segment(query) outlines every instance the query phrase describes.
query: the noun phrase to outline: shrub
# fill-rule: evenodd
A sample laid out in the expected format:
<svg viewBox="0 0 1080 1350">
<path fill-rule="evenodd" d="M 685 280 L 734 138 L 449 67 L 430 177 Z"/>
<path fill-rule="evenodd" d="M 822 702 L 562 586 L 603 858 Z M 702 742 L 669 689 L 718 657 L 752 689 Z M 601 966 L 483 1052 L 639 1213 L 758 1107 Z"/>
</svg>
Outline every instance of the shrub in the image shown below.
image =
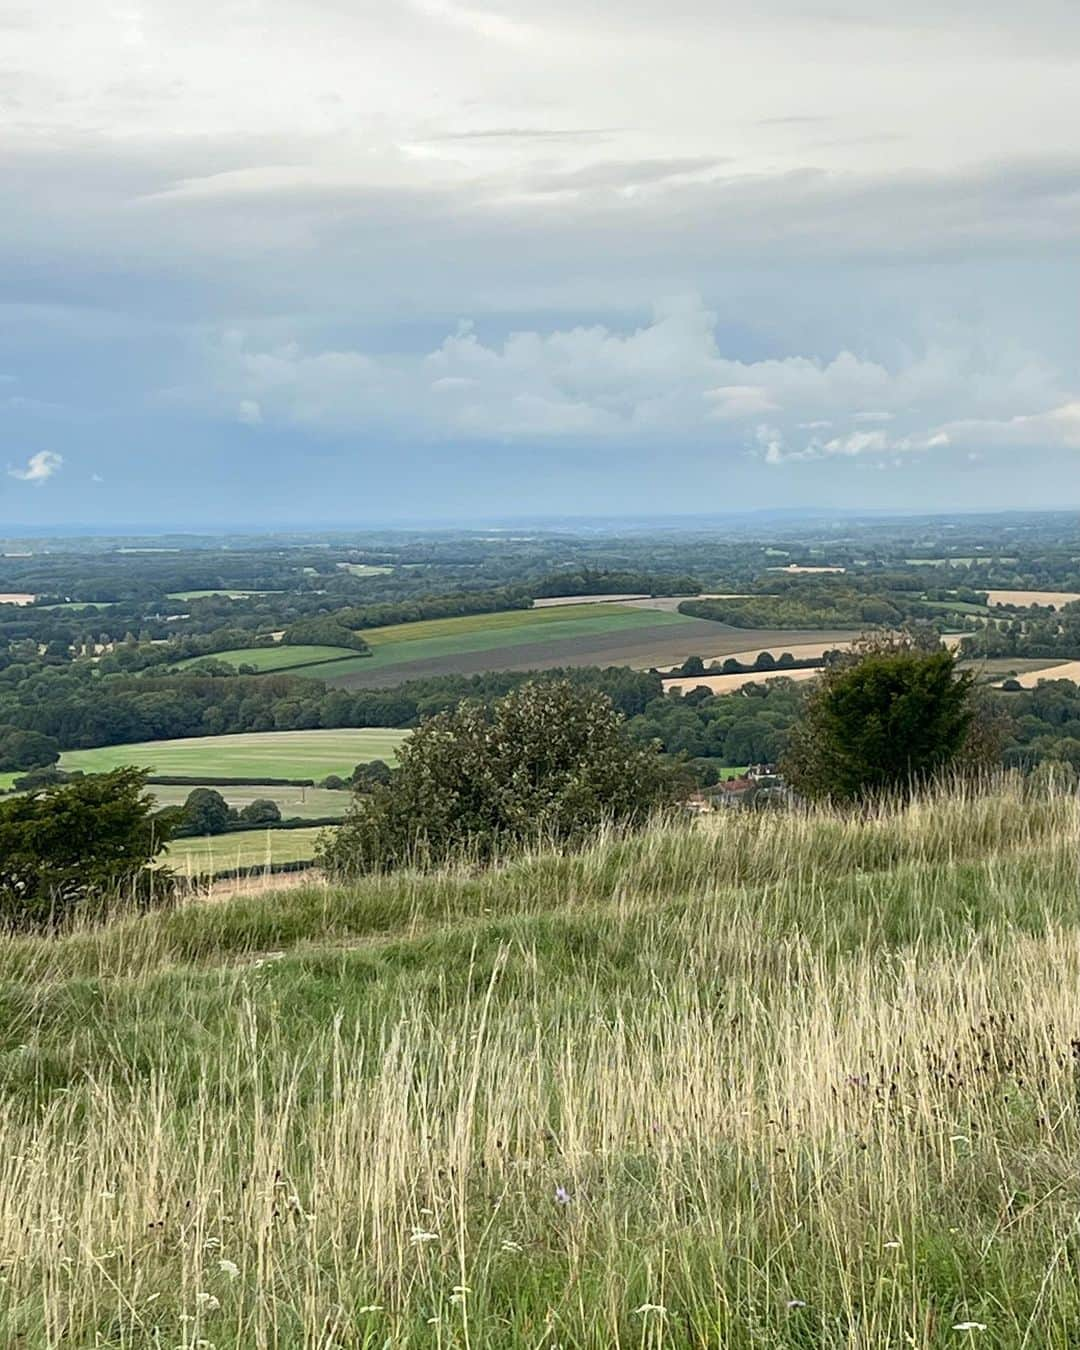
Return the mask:
<svg viewBox="0 0 1080 1350">
<path fill-rule="evenodd" d="M 464 850 L 483 860 L 502 850 L 536 838 L 560 843 L 580 840 L 604 822 L 635 823 L 673 796 L 674 781 L 654 750 L 638 748 L 629 738 L 621 718 L 604 695 L 561 682 L 530 682 L 488 706 L 468 701 L 423 723 L 401 750 L 401 765 L 390 786 L 376 784 L 368 794 L 357 797 L 343 826 L 320 848 L 320 862 L 334 876 L 389 870 L 407 864 L 436 864 Z"/>
<path fill-rule="evenodd" d="M 111 773 L 78 779 L 57 787 L 0 802 L 0 919 L 14 927 L 53 926 L 89 900 L 124 894 L 141 898 L 168 891 L 170 873 L 151 873 L 151 864 L 166 846 L 168 835 L 151 816 L 152 802 L 144 793 L 145 773 L 133 768 L 122 768 Z"/>
<path fill-rule="evenodd" d="M 255 826 L 273 824 L 281 821 L 282 815 L 279 806 L 275 801 L 268 799 L 255 799 L 239 810 L 239 821 Z"/>
<path fill-rule="evenodd" d="M 183 808 L 183 821 L 185 832 L 194 835 L 215 835 L 227 831 L 233 818 L 228 805 L 221 793 L 211 788 L 202 787 L 194 790 L 188 795 Z"/>
<path fill-rule="evenodd" d="M 929 650 L 905 634 L 862 640 L 847 658 L 827 667 L 806 700 L 802 717 L 793 730 L 782 770 L 791 786 L 805 797 L 839 802 L 856 800 L 891 791 L 908 791 L 949 768 L 994 762 L 1000 749 L 994 729 L 984 726 L 977 718 L 978 705 L 971 672 L 957 672 L 953 653 L 938 646 Z"/>
</svg>

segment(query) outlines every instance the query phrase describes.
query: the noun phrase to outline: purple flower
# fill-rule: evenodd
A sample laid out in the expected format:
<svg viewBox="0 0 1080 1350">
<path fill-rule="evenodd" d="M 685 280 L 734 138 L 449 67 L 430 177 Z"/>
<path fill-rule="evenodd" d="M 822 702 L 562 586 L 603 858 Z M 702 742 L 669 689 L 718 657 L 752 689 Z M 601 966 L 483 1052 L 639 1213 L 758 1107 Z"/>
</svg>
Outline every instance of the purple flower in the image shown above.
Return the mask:
<svg viewBox="0 0 1080 1350">
<path fill-rule="evenodd" d="M 571 1200 L 570 1194 L 562 1185 L 558 1185 L 555 1189 L 554 1197 L 556 1202 L 561 1205 L 568 1205 Z"/>
</svg>

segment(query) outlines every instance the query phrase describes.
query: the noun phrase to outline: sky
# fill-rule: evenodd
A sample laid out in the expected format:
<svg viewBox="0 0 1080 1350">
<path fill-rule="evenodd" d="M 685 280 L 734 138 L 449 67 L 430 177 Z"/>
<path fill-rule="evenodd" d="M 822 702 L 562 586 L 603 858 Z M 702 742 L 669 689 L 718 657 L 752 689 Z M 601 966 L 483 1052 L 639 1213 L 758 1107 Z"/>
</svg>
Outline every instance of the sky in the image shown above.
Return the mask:
<svg viewBox="0 0 1080 1350">
<path fill-rule="evenodd" d="M 718 513 L 775 507 L 941 511 L 1080 506 L 1080 4 L 1064 0 L 534 0 L 0 0 L 0 520 L 12 525 L 289 525 L 587 515 Z"/>
</svg>

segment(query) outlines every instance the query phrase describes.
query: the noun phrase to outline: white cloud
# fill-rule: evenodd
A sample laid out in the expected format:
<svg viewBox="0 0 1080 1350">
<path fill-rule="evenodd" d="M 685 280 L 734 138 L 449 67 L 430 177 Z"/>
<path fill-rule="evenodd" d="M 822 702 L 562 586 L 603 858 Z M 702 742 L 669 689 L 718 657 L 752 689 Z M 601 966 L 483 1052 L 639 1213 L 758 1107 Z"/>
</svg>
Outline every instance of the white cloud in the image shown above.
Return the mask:
<svg viewBox="0 0 1080 1350">
<path fill-rule="evenodd" d="M 262 421 L 262 413 L 259 403 L 252 399 L 241 399 L 238 405 L 237 412 L 237 420 L 242 424 L 250 426 L 259 425 Z"/>
<path fill-rule="evenodd" d="M 20 480 L 40 486 L 54 476 L 62 467 L 64 460 L 62 455 L 49 451 L 40 451 L 30 456 L 24 468 L 9 468 L 9 475 Z"/>
<path fill-rule="evenodd" d="M 599 325 L 513 331 L 498 340 L 484 337 L 466 321 L 427 353 L 384 353 L 350 350 L 308 350 L 293 340 L 263 351 L 237 333 L 227 335 L 215 354 L 217 383 L 232 406 L 257 408 L 263 420 L 337 433 L 379 428 L 434 441 L 563 442 L 617 446 L 673 443 L 749 452 L 771 465 L 813 461 L 882 460 L 940 451 L 981 438 L 987 443 L 1080 443 L 1080 400 L 1072 401 L 1053 367 L 1012 344 L 997 352 L 977 333 L 966 343 L 956 331 L 916 353 L 900 351 L 889 364 L 845 349 L 825 357 L 795 355 L 740 362 L 720 351 L 714 313 L 691 296 L 660 304 L 650 321 L 630 328 Z"/>
</svg>

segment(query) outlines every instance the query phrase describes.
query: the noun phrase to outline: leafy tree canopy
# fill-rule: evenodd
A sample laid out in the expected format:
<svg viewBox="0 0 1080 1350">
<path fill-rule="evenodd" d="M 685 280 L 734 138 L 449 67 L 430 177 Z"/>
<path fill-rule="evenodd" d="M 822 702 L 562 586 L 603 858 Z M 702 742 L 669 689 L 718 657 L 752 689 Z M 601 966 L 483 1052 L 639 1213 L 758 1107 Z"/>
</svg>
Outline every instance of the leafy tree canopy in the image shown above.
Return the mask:
<svg viewBox="0 0 1080 1350">
<path fill-rule="evenodd" d="M 355 801 L 345 823 L 323 847 L 321 862 L 334 876 L 389 870 L 409 863 L 435 864 L 464 850 L 485 859 L 505 847 L 535 839 L 565 842 L 582 838 L 605 821 L 628 823 L 642 819 L 671 796 L 671 780 L 654 750 L 635 746 L 608 697 L 565 681 L 528 683 L 488 706 L 468 701 L 423 723 L 401 750 L 401 766 L 389 786 L 377 784 Z"/>
<path fill-rule="evenodd" d="M 802 716 L 791 735 L 783 770 L 794 790 L 811 799 L 846 801 L 864 799 L 883 792 L 908 790 L 949 768 L 974 759 L 995 760 L 1000 747 L 990 745 L 994 738 L 977 734 L 978 705 L 971 672 L 957 672 L 953 653 L 940 647 L 929 648 L 902 634 L 863 640 L 848 658 L 826 669 L 807 698 Z"/>
<path fill-rule="evenodd" d="M 167 834 L 151 816 L 152 802 L 144 793 L 146 774 L 139 769 L 125 768 L 101 775 L 76 779 L 57 787 L 0 801 L 0 919 L 13 926 L 42 926 L 57 922 L 87 900 L 115 895 L 142 897 L 154 890 L 168 891 L 169 873 L 150 874 L 151 865 L 167 844 Z"/>
</svg>

